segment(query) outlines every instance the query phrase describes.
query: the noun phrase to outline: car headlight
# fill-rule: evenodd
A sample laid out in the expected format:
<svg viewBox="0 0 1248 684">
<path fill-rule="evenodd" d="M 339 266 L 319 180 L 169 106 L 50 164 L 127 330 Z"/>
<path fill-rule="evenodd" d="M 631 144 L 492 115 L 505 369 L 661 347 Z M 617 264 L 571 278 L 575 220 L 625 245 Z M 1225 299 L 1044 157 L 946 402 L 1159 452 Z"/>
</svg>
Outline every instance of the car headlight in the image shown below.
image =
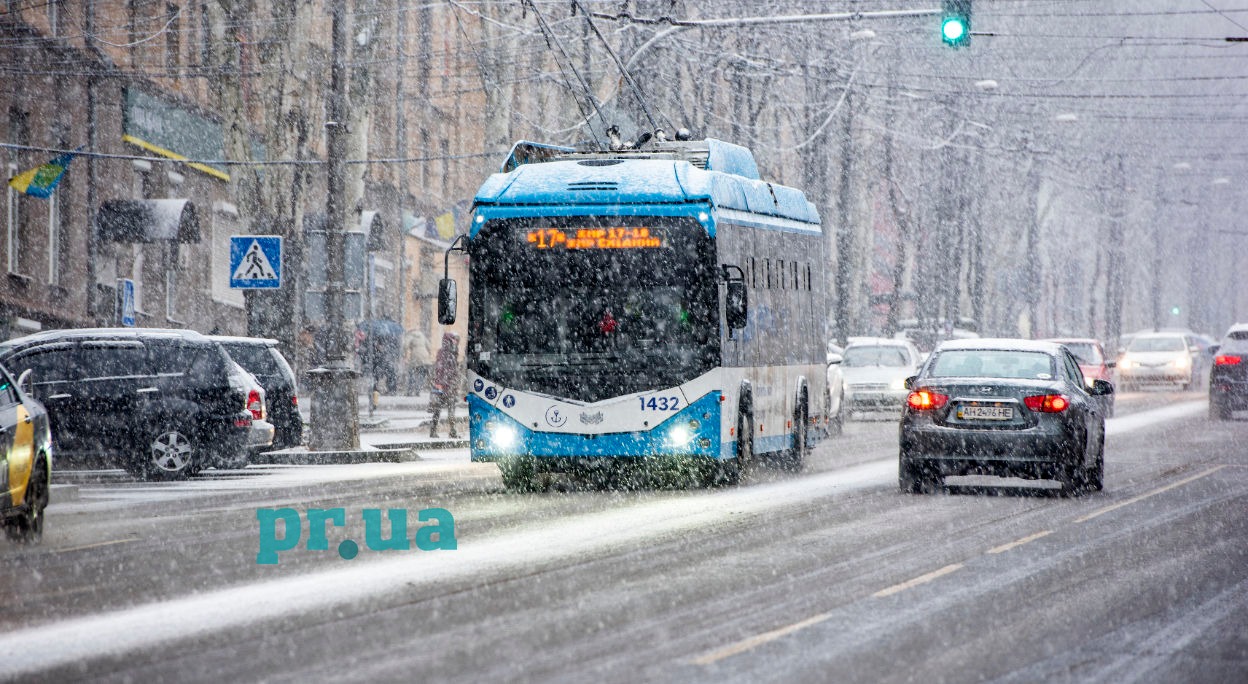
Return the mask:
<svg viewBox="0 0 1248 684">
<path fill-rule="evenodd" d="M 1175 360 L 1173 364 L 1175 368 L 1180 369 L 1187 369 L 1190 365 L 1190 360 L 1186 357 L 1180 357 Z"/>
<path fill-rule="evenodd" d="M 1120 370 L 1128 370 L 1134 367 L 1134 362 L 1130 359 L 1125 357 L 1119 362 L 1118 366 Z"/>
<path fill-rule="evenodd" d="M 893 380 L 890 384 L 890 388 L 894 390 L 901 390 L 905 389 L 905 378 L 900 378 L 900 377 Z"/>
</svg>

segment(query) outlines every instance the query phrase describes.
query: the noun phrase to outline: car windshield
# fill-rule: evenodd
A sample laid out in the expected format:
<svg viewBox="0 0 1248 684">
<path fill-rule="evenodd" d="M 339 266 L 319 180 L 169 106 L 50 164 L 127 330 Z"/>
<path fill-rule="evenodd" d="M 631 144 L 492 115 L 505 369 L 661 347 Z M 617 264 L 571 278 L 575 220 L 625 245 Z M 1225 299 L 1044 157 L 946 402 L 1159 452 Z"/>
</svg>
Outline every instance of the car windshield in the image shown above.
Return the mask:
<svg viewBox="0 0 1248 684">
<path fill-rule="evenodd" d="M 1092 343 L 1084 342 L 1065 342 L 1064 344 L 1077 359 L 1079 363 L 1087 365 L 1096 365 L 1103 362 L 1103 358 L 1097 345 Z"/>
<path fill-rule="evenodd" d="M 1054 377 L 1051 358 L 1048 354 L 1041 352 L 1006 350 L 951 350 L 938 353 L 927 374 L 932 377 L 983 377 L 1017 379 L 1050 379 Z"/>
<path fill-rule="evenodd" d="M 1185 347 L 1182 339 L 1178 337 L 1168 337 L 1140 337 L 1133 340 L 1128 348 L 1128 352 L 1172 352 L 1183 351 Z"/>
<path fill-rule="evenodd" d="M 864 345 L 862 346 L 849 346 L 844 353 L 844 366 L 851 367 L 883 366 L 894 367 L 903 367 L 908 365 L 908 356 L 905 349 L 901 347 L 888 345 Z"/>
</svg>

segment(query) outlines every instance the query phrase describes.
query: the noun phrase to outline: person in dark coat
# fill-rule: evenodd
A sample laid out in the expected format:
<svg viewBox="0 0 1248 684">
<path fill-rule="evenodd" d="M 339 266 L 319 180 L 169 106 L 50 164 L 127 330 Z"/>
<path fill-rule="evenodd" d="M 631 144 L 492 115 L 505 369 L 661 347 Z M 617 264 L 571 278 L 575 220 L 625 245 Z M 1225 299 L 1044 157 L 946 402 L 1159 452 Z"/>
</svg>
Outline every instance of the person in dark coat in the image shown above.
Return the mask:
<svg viewBox="0 0 1248 684">
<path fill-rule="evenodd" d="M 435 360 L 431 385 L 431 395 L 430 410 L 432 414 L 430 437 L 437 437 L 437 426 L 442 409 L 446 409 L 450 438 L 458 438 L 454 421 L 454 408 L 461 384 L 461 373 L 458 358 L 458 334 L 451 332 L 444 332 L 442 343 Z"/>
</svg>

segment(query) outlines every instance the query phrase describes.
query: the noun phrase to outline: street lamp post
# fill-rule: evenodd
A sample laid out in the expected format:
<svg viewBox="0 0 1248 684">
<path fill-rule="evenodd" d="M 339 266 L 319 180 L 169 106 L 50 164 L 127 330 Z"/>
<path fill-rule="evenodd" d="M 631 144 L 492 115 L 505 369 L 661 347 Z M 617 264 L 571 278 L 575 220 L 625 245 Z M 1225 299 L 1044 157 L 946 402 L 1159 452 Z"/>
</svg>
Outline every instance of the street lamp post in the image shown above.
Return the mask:
<svg viewBox="0 0 1248 684">
<path fill-rule="evenodd" d="M 346 23 L 344 0 L 333 0 L 331 21 L 332 47 L 331 82 L 327 105 L 328 120 L 326 124 L 327 139 L 326 314 L 330 335 L 325 366 L 310 371 L 313 393 L 312 415 L 309 446 L 314 451 L 359 449 L 359 423 L 355 384 L 357 373 L 348 358 L 348 335 L 345 316 L 345 242 L 346 220 L 344 163 L 348 146 L 349 105 L 347 95 L 346 54 L 348 29 Z"/>
</svg>

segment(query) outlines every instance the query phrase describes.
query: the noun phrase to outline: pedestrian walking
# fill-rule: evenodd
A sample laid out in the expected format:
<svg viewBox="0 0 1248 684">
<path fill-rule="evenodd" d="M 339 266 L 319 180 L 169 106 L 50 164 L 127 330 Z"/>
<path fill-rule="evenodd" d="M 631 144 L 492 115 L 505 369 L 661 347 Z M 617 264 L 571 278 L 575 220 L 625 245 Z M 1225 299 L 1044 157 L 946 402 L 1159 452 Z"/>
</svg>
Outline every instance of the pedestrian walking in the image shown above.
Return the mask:
<svg viewBox="0 0 1248 684">
<path fill-rule="evenodd" d="M 429 380 L 429 371 L 433 360 L 429 348 L 428 338 L 418 329 L 412 329 L 405 332 L 403 344 L 403 358 L 406 370 L 407 390 L 409 394 L 416 395 L 425 390 Z"/>
<path fill-rule="evenodd" d="M 437 426 L 442 409 L 446 409 L 450 438 L 458 438 L 454 418 L 454 409 L 461 384 L 461 373 L 458 358 L 458 334 L 451 332 L 444 332 L 441 347 L 438 352 L 434 363 L 430 407 L 432 418 L 429 437 L 437 437 Z"/>
</svg>

